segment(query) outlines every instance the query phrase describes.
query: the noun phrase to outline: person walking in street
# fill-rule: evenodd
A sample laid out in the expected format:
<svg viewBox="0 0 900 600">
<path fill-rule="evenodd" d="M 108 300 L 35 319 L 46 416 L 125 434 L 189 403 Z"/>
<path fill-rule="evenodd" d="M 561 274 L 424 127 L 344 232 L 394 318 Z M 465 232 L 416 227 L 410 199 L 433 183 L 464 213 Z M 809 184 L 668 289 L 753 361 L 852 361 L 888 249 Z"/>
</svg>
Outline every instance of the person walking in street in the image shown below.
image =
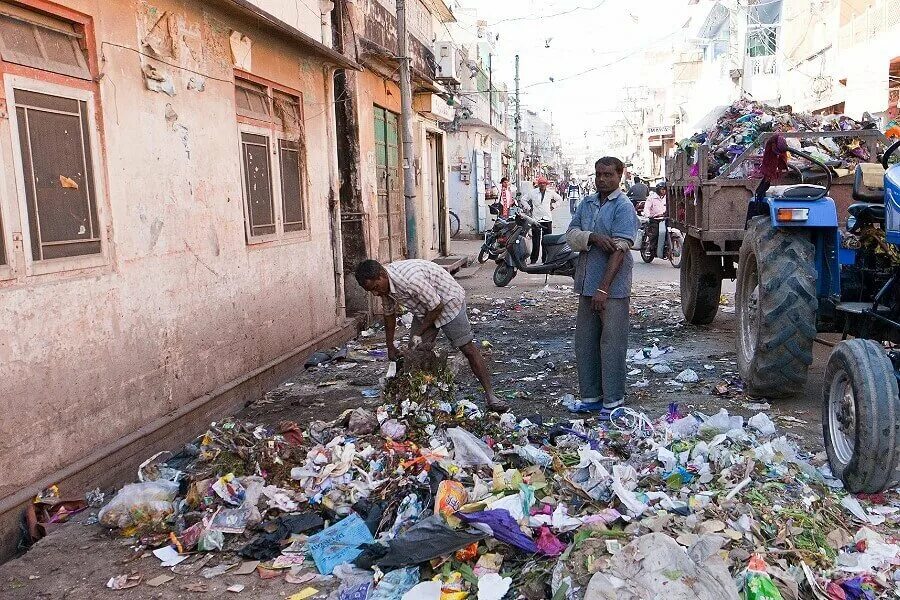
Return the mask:
<svg viewBox="0 0 900 600">
<path fill-rule="evenodd" d="M 624 404 L 627 367 L 626 360 L 630 322 L 629 310 L 633 264 L 630 248 L 634 245 L 638 232 L 638 219 L 633 205 L 619 187 L 625 168 L 622 161 L 613 157 L 603 157 L 595 163 L 595 184 L 597 192 L 586 197 L 579 206 L 567 232 L 567 240 L 574 250 L 580 252 L 576 268 L 574 288 L 579 297 L 576 321 L 575 349 L 579 383 L 580 401 L 573 409 L 579 411 L 612 410 Z"/>
<path fill-rule="evenodd" d="M 532 249 L 530 259 L 531 264 L 535 264 L 540 256 L 542 234 L 551 234 L 553 221 L 552 212 L 558 203 L 562 201 L 561 197 L 554 189 L 548 188 L 550 181 L 543 177 L 539 177 L 537 181 L 537 187 L 531 190 L 524 201 L 530 208 L 534 220 L 538 221 L 538 225 L 532 226 Z"/>
<path fill-rule="evenodd" d="M 566 194 L 569 200 L 570 206 L 570 211 L 571 215 L 575 215 L 576 207 L 578 202 L 582 196 L 581 191 L 577 183 L 573 180 L 569 183 Z"/>
<path fill-rule="evenodd" d="M 636 208 L 638 204 L 647 200 L 649 193 L 649 186 L 639 177 L 635 175 L 633 185 L 629 188 L 627 196 L 631 199 L 632 204 Z"/>
<path fill-rule="evenodd" d="M 384 321 L 388 358 L 393 361 L 401 355 L 394 343 L 398 310 L 401 305 L 412 313 L 413 319 L 410 337 L 410 348 L 432 348 L 439 330 L 443 332 L 453 346 L 459 349 L 468 360 L 471 370 L 482 386 L 488 411 L 504 412 L 509 409 L 508 404 L 494 395 L 490 376 L 481 353 L 475 344 L 471 325 L 467 317 L 465 292 L 459 284 L 445 269 L 430 261 L 414 259 L 397 261 L 383 266 L 377 260 L 367 259 L 360 263 L 355 270 L 356 280 L 363 289 L 381 298 L 384 311 Z"/>
<path fill-rule="evenodd" d="M 514 187 L 510 183 L 509 178 L 504 176 L 501 180 L 500 198 L 501 210 L 501 216 L 508 217 L 511 209 L 516 204 L 515 191 Z"/>
</svg>

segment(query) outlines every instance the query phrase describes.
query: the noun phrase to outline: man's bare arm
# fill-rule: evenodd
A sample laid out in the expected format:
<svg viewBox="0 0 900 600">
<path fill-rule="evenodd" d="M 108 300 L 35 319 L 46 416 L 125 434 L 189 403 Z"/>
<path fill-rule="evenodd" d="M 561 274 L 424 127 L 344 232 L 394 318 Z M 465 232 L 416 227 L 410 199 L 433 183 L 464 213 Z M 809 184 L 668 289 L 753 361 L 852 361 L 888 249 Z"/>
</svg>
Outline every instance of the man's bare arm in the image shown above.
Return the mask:
<svg viewBox="0 0 900 600">
<path fill-rule="evenodd" d="M 384 315 L 385 336 L 387 347 L 388 357 L 390 360 L 394 360 L 397 354 L 397 350 L 394 344 L 396 325 L 397 318 L 395 312 Z"/>
</svg>

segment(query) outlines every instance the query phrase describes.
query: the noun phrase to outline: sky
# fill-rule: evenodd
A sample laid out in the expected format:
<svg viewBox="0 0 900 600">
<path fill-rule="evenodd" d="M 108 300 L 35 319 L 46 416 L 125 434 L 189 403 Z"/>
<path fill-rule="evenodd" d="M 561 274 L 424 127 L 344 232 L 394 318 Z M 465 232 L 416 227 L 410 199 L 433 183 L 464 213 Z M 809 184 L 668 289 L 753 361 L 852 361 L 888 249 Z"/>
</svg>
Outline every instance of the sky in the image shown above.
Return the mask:
<svg viewBox="0 0 900 600">
<path fill-rule="evenodd" d="M 466 26 L 478 19 L 486 20 L 490 29 L 500 36 L 497 45 L 499 57 L 494 64 L 496 80 L 505 81 L 513 91 L 515 54 L 520 54 L 520 83 L 523 108 L 542 110 L 543 119 L 553 121 L 566 144 L 584 144 L 585 132 L 594 141 L 602 128 L 621 116 L 615 109 L 627 86 L 638 86 L 646 83 L 640 59 L 642 49 L 664 46 L 682 26 L 686 18 L 680 11 L 686 0 L 449 0 L 461 25 Z"/>
</svg>

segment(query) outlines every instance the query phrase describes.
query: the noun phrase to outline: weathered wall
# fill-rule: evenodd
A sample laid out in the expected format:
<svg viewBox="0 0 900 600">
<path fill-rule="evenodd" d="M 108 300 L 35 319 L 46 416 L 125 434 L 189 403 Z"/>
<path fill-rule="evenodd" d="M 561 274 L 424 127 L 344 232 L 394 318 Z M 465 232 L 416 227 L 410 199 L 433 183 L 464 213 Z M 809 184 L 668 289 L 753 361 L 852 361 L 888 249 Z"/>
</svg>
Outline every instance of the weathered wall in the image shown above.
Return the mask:
<svg viewBox="0 0 900 600">
<path fill-rule="evenodd" d="M 107 264 L 89 270 L 25 277 L 20 247 L 15 278 L 0 283 L 0 384 L 5 402 L 0 433 L 0 498 L 70 462 L 336 326 L 337 317 L 327 203 L 332 183 L 327 131 L 329 112 L 322 64 L 305 58 L 297 45 L 193 1 L 113 2 L 106 0 L 67 0 L 64 4 L 94 17 L 98 49 L 103 56 L 98 113 L 103 139 L 98 176 L 107 188 L 98 198 L 108 238 Z M 252 73 L 303 91 L 309 182 L 309 234 L 302 238 L 248 246 L 245 240 L 237 128 L 228 37 L 233 28 L 253 38 Z M 186 89 L 191 73 L 171 67 L 177 93 L 174 97 L 146 90 L 141 75 L 141 55 L 103 42 L 139 48 L 141 27 L 166 9 L 178 17 L 179 63 L 207 76 L 204 92 Z M 15 237 L 24 225 L 18 216 L 9 119 L 4 110 L 1 126 L 3 228 Z"/>
<path fill-rule="evenodd" d="M 324 18 L 326 31 L 322 32 L 322 0 L 249 0 L 254 4 L 266 12 L 328 46 L 331 46 L 330 14 L 326 13 Z"/>
</svg>

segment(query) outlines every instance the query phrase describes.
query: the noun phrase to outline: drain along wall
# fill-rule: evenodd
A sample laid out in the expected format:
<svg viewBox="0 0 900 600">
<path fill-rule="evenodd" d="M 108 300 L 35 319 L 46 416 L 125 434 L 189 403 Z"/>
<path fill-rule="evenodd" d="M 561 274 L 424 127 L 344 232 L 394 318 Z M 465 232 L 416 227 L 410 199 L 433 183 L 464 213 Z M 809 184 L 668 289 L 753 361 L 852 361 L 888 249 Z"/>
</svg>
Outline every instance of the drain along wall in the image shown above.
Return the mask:
<svg viewBox="0 0 900 600">
<path fill-rule="evenodd" d="M 61 4 L 90 18 L 96 42 L 92 49 L 99 70 L 95 138 L 99 210 L 106 251 L 100 266 L 41 275 L 28 273 L 21 237 L 27 223 L 19 208 L 10 121 L 5 109 L 0 120 L 0 217 L 10 265 L 0 282 L 0 382 L 4 415 L 0 427 L 0 499 L 7 496 L 236 378 L 342 324 L 336 304 L 333 256 L 327 204 L 332 186 L 332 108 L 326 97 L 326 71 L 320 59 L 304 56 L 302 48 L 254 23 L 199 2 L 70 1 Z M 229 37 L 235 29 L 253 40 L 249 73 L 302 92 L 307 151 L 307 232 L 293 238 L 249 246 L 245 236 L 239 146 Z M 195 74 L 139 55 L 142 37 L 167 11 L 172 44 L 165 61 L 202 73 L 203 91 L 187 88 Z M 148 91 L 141 71 L 147 63 L 170 75 L 177 95 Z"/>
</svg>

